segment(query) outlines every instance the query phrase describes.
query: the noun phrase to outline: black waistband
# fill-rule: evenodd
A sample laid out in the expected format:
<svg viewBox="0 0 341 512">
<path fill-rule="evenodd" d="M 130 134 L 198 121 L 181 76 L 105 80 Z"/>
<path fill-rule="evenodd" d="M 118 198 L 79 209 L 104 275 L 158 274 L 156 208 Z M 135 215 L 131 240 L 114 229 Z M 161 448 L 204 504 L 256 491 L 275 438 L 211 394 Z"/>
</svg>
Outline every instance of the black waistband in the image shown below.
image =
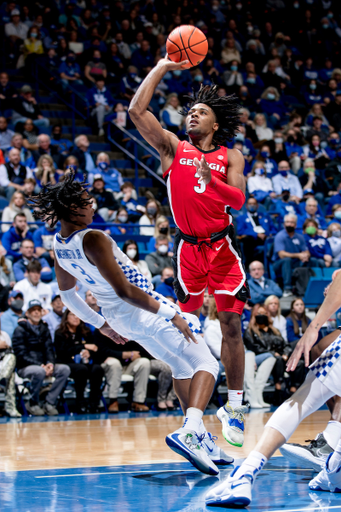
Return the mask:
<svg viewBox="0 0 341 512">
<path fill-rule="evenodd" d="M 179 232 L 182 239 L 187 242 L 193 245 L 197 245 L 203 242 L 207 242 L 211 244 L 216 242 L 226 237 L 226 236 L 230 231 L 232 227 L 233 229 L 233 225 L 229 225 L 221 231 L 220 232 L 212 233 L 210 237 L 206 238 L 202 238 L 189 235 L 185 234 L 179 229 Z"/>
</svg>

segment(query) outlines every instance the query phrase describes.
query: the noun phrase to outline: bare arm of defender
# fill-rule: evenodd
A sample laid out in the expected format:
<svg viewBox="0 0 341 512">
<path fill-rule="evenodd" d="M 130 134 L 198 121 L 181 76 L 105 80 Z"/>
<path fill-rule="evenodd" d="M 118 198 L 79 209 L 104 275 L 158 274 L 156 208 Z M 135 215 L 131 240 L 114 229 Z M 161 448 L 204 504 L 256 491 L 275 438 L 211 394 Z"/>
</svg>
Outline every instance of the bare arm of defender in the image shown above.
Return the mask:
<svg viewBox="0 0 341 512">
<path fill-rule="evenodd" d="M 317 341 L 319 332 L 324 323 L 340 308 L 341 302 L 341 271 L 335 277 L 321 306 L 318 312 L 299 342 L 297 343 L 296 347 L 289 360 L 287 366 L 287 371 L 294 371 L 303 353 L 304 354 L 305 362 L 305 366 L 309 366 L 309 354 L 311 349 Z"/>
<path fill-rule="evenodd" d="M 157 86 L 165 74 L 169 71 L 178 69 L 182 69 L 182 65 L 186 64 L 187 60 L 180 63 L 171 62 L 167 57 L 159 61 L 156 67 L 154 67 L 144 80 L 138 89 L 131 102 L 129 108 L 129 114 L 136 127 L 146 141 L 149 143 L 159 152 L 161 157 L 166 157 L 165 166 L 169 166 L 173 160 L 179 140 L 175 134 L 163 129 L 160 123 L 152 113 L 147 110 L 155 90 Z"/>
</svg>

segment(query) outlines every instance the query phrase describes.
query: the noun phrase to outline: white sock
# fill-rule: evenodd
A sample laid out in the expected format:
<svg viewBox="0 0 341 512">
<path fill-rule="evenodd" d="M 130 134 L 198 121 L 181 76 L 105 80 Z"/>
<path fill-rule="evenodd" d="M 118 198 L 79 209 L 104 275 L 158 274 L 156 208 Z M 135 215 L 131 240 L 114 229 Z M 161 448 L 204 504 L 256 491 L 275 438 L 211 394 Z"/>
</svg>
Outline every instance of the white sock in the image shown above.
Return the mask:
<svg viewBox="0 0 341 512">
<path fill-rule="evenodd" d="M 194 407 L 187 408 L 185 420 L 183 426 L 181 427 L 187 430 L 194 430 L 197 434 L 200 428 L 200 424 L 202 421 L 203 413 L 204 412 L 199 409 Z"/>
<path fill-rule="evenodd" d="M 205 426 L 203 422 L 203 420 L 201 420 L 199 426 L 197 433 L 200 435 L 208 433 L 207 432 Z"/>
<path fill-rule="evenodd" d="M 329 460 L 328 466 L 330 471 L 334 471 L 335 470 L 340 466 L 341 462 L 341 440 L 339 440 L 339 441 L 334 452 Z"/>
<path fill-rule="evenodd" d="M 236 472 L 232 478 L 238 478 L 242 476 L 246 473 L 252 473 L 255 478 L 260 470 L 262 469 L 268 460 L 264 455 L 256 451 L 252 451 L 245 460 Z"/>
<path fill-rule="evenodd" d="M 243 395 L 243 390 L 228 390 L 228 405 L 233 409 L 242 405 Z"/>
<path fill-rule="evenodd" d="M 329 421 L 326 428 L 323 433 L 324 436 L 329 446 L 335 450 L 338 443 L 341 437 L 341 423 L 337 421 Z"/>
</svg>

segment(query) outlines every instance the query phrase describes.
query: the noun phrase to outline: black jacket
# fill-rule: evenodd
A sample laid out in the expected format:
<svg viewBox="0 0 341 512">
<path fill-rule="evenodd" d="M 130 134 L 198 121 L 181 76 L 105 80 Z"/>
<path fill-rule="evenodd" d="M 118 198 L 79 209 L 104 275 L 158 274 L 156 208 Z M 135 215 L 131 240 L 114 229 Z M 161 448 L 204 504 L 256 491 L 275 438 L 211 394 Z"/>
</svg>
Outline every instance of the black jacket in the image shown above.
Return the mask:
<svg viewBox="0 0 341 512">
<path fill-rule="evenodd" d="M 257 355 L 268 352 L 270 352 L 274 355 L 276 353 L 283 355 L 290 355 L 292 351 L 292 347 L 283 339 L 281 335 L 276 335 L 270 326 L 267 332 L 260 330 L 260 336 L 259 336 L 248 328 L 244 334 L 244 344 L 247 349 L 253 352 Z"/>
<path fill-rule="evenodd" d="M 81 353 L 80 352 L 84 349 L 84 345 L 88 343 L 90 344 L 94 343 L 93 338 L 91 331 L 88 332 L 84 335 L 82 335 L 81 329 L 77 329 L 76 333 L 67 332 L 67 334 L 63 334 L 60 329 L 57 329 L 55 333 L 54 346 L 55 346 L 57 362 L 64 364 L 74 363 L 74 356 Z M 91 359 L 93 359 L 95 352 L 89 351 Z"/>
<path fill-rule="evenodd" d="M 62 169 L 63 164 L 66 157 L 62 155 L 58 147 L 59 146 L 52 145 L 51 143 L 50 148 L 50 153 L 48 153 L 42 149 L 40 148 L 37 150 L 32 152 L 32 155 L 37 165 L 39 159 L 42 155 L 49 154 L 53 160 L 56 165 L 58 169 Z"/>
<path fill-rule="evenodd" d="M 78 161 L 79 165 L 79 168 L 83 170 L 85 173 L 86 169 L 86 161 L 84 152 L 77 147 L 75 146 L 71 151 L 70 153 L 71 155 L 76 157 Z M 96 167 L 96 160 L 93 155 L 94 154 L 90 153 L 92 158 L 94 162 L 94 166 Z"/>
<path fill-rule="evenodd" d="M 17 96 L 19 97 L 13 99 L 13 104 L 12 106 L 13 110 L 22 116 L 22 117 L 26 117 L 30 119 L 35 120 L 37 119 L 39 115 L 42 115 L 41 111 L 38 105 L 30 102 L 26 100 L 23 96 Z"/>
<path fill-rule="evenodd" d="M 119 209 L 120 205 L 116 199 L 114 198 L 113 193 L 109 191 L 104 189 L 101 193 L 95 191 L 97 190 L 93 189 L 91 191 L 92 196 L 94 196 L 97 202 L 97 205 L 98 209 L 103 208 L 107 208 L 110 210 L 116 211 Z"/>
<path fill-rule="evenodd" d="M 38 325 L 39 329 L 39 335 L 34 330 L 28 320 L 22 318 L 14 331 L 12 338 L 12 344 L 17 363 L 17 368 L 21 369 L 30 365 L 40 365 L 50 363 L 55 363 L 55 357 L 52 340 L 47 322 L 41 320 Z"/>
</svg>

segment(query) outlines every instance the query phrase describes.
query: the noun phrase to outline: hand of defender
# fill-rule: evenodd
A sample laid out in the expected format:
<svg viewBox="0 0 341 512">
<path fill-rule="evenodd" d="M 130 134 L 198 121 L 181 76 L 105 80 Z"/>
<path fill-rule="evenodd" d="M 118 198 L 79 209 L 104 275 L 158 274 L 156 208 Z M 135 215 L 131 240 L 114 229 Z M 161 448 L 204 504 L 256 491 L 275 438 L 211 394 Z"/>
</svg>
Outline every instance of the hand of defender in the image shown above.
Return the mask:
<svg viewBox="0 0 341 512">
<path fill-rule="evenodd" d="M 309 365 L 309 356 L 311 348 L 314 346 L 318 338 L 318 329 L 313 329 L 308 327 L 308 328 L 304 334 L 301 339 L 297 344 L 288 362 L 286 367 L 287 371 L 293 371 L 295 370 L 300 359 L 304 353 L 305 365 L 307 368 Z"/>
<path fill-rule="evenodd" d="M 198 344 L 198 343 L 188 324 L 186 320 L 185 320 L 178 314 L 176 314 L 174 318 L 171 320 L 174 326 L 181 331 L 181 332 L 190 344 L 191 340 L 195 343 Z"/>
<path fill-rule="evenodd" d="M 188 63 L 189 65 L 189 61 L 187 60 L 180 62 L 176 63 L 169 59 L 168 54 L 166 54 L 165 58 L 163 58 L 159 60 L 157 65 L 159 66 L 163 66 L 165 67 L 167 71 L 188 69 L 187 68 Z"/>
<path fill-rule="evenodd" d="M 120 335 L 110 327 L 110 326 L 106 321 L 105 324 L 99 329 L 102 334 L 108 337 L 117 344 L 121 344 L 123 345 L 129 341 L 125 338 Z"/>
<path fill-rule="evenodd" d="M 199 162 L 199 159 L 195 157 L 193 161 L 193 162 L 197 169 L 197 174 L 201 177 L 198 181 L 198 183 L 204 182 L 206 185 L 211 181 L 212 177 L 211 170 L 206 160 L 204 155 L 203 154 Z"/>
</svg>

